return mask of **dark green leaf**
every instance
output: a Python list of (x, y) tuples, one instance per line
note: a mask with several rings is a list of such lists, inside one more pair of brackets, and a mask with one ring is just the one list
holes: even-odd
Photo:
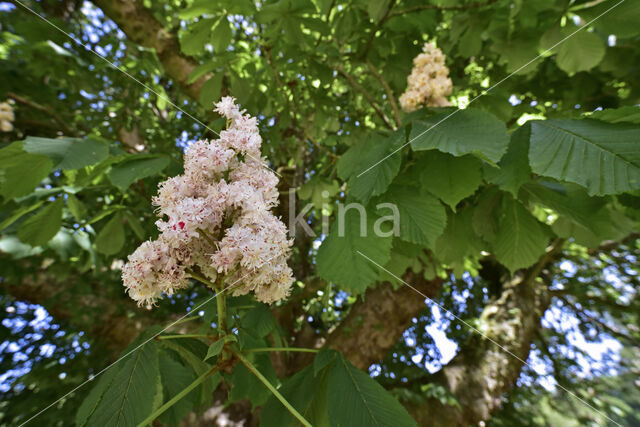
[(103, 227), (98, 234), (95, 241), (98, 252), (107, 255), (113, 255), (121, 250), (125, 242), (125, 233), (123, 223), (122, 212), (117, 212)]
[(64, 137), (55, 139), (35, 137), (27, 137), (24, 143), (24, 150), (32, 154), (37, 154), (49, 156), (54, 164), (56, 169), (77, 169), (98, 163), (104, 160), (108, 157), (108, 145), (104, 142), (98, 139), (90, 138), (85, 139)]
[(165, 168), (169, 163), (169, 158), (164, 156), (156, 155), (137, 155), (132, 156), (121, 162), (114, 165), (109, 173), (109, 177), (112, 183), (124, 191), (134, 182), (152, 175), (157, 174)]
[(10, 145), (0, 150), (0, 194), (7, 199), (11, 199), (26, 195), (35, 189), (49, 174), (53, 166), (52, 162), (47, 156), (28, 153), (24, 151), (22, 142), (15, 142)]
[(62, 211), (64, 203), (63, 198), (58, 198), (53, 202), (44, 207), (35, 214), (23, 222), (18, 229), (17, 234), (18, 238), (23, 242), (33, 246), (40, 246), (44, 245), (58, 233), (62, 224)]

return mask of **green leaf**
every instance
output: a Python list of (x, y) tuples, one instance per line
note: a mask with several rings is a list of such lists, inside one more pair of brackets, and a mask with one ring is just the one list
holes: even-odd
[(78, 221), (82, 221), (86, 219), (87, 214), (87, 210), (85, 206), (73, 194), (67, 194), (67, 206), (69, 210), (74, 217)]
[(125, 242), (125, 233), (122, 218), (122, 212), (117, 212), (105, 225), (98, 234), (95, 241), (98, 252), (107, 255), (111, 255), (115, 254), (121, 250)]
[(483, 244), (479, 237), (475, 234), (472, 221), (474, 210), (468, 207), (449, 216), (444, 233), (437, 239), (435, 253), (438, 259), (449, 265), (462, 262), (465, 257), (472, 256), (477, 256), (483, 248)]
[(43, 246), (57, 234), (62, 224), (62, 212), (64, 200), (60, 197), (40, 210), (21, 224), (17, 231), (18, 238), (23, 242), (33, 246)]
[[(254, 407), (262, 405), (269, 399), (271, 393), (261, 381), (242, 364), (239, 364), (234, 367), (232, 374), (227, 377), (232, 386), (227, 399), (232, 402), (242, 399), (248, 399)], [(277, 376), (271, 364), (269, 356), (265, 354), (259, 354), (253, 353), (254, 360), (253, 363), (256, 367), (265, 377), (268, 381), (277, 386)]]
[(336, 362), (332, 366), (328, 378), (328, 408), (330, 425), (356, 427), (381, 426), (398, 427), (413, 426), (417, 425), (400, 403), (366, 373), (356, 368), (340, 354)]
[(211, 40), (211, 31), (214, 24), (214, 18), (204, 18), (189, 26), (189, 30), (181, 36), (180, 41), (181, 48), (184, 53), (188, 55), (195, 55), (199, 54), (204, 50), (205, 44)]
[(75, 422), (78, 427), (86, 425), (88, 419), (95, 411), (97, 407), (101, 405), (107, 389), (109, 389), (119, 371), (120, 366), (117, 366), (104, 372), (87, 396), (83, 401), (76, 414)]
[[(198, 376), (202, 375), (212, 367), (203, 361), (208, 350), (206, 345), (199, 340), (188, 338), (177, 340), (161, 340), (164, 347), (176, 352), (183, 360), (191, 366)], [(220, 380), (220, 376), (211, 375), (202, 385), (197, 388), (201, 391), (198, 393), (199, 399), (197, 403), (198, 406), (207, 404), (211, 401), (213, 392), (215, 388)]]
[(146, 237), (144, 229), (140, 220), (136, 215), (129, 211), (124, 211), (125, 216), (128, 224), (133, 231), (140, 240), (145, 240)]
[(64, 137), (55, 139), (36, 137), (27, 137), (24, 143), (24, 150), (32, 154), (46, 155), (52, 160), (55, 165), (55, 169), (77, 169), (98, 163), (106, 159), (109, 154), (109, 149), (108, 144), (100, 140), (92, 138), (85, 139)]
[(93, 409), (86, 418), (86, 425), (114, 426), (131, 425), (136, 425), (143, 420), (150, 414), (153, 407), (153, 402), (159, 383), (159, 373), (158, 351), (155, 343), (149, 342), (120, 361), (115, 375), (104, 389), (95, 406), (90, 404)]
[(221, 92), (224, 73), (218, 72), (206, 81), (202, 87), (201, 91), (199, 95), (199, 102), (204, 108), (209, 109), (213, 108), (213, 103), (219, 100)]
[(531, 180), (531, 170), (528, 157), (531, 128), (528, 122), (526, 124), (519, 128), (511, 135), (511, 140), (507, 152), (498, 164), (499, 168), (494, 168), (488, 165), (485, 171), (485, 176), (488, 181), (499, 186), (502, 189), (509, 192), (516, 198), (521, 185)]
[(545, 251), (549, 243), (549, 236), (548, 228), (537, 220), (522, 204), (509, 197), (504, 197), (499, 211), (498, 228), (493, 244), (493, 251), (497, 260), (512, 272), (533, 265)]
[(353, 146), (343, 154), (337, 164), (338, 176), (344, 180), (348, 180), (348, 186), (350, 194), (365, 203), (372, 197), (383, 193), (387, 188), (399, 171), (401, 162), (401, 155), (400, 151), (393, 153), (404, 144), (404, 130), (395, 133), (390, 137), (385, 137), (379, 134), (373, 134), (371, 139), (364, 140)]
[[(307, 366), (283, 383), (279, 391), (288, 402), (308, 421), (315, 427), (329, 427), (327, 404), (327, 372), (315, 376), (313, 366)], [(296, 427), (301, 425), (275, 396), (271, 396), (262, 409), (260, 420), (260, 427)]]
[(597, 18), (594, 24), (597, 28), (602, 30), (606, 34), (614, 34), (620, 37), (632, 37), (640, 34), (640, 27), (637, 22), (640, 22), (640, 4), (636, 1), (630, 1), (610, 0), (608, 1), (600, 2), (594, 6), (589, 8), (581, 9), (577, 12), (580, 16), (589, 21)]
[(384, 16), (388, 8), (389, 4), (389, 0), (370, 0), (368, 3), (368, 14), (372, 21), (376, 23), (380, 21)]
[(487, 242), (493, 242), (498, 229), (498, 216), (497, 212), (501, 202), (504, 193), (498, 190), (495, 186), (491, 186), (484, 189), (480, 194), (476, 205), (473, 211), (472, 223), (474, 232)]
[(590, 119), (574, 120), (553, 120), (531, 122), (532, 130), (529, 157), (531, 168), (537, 174), (576, 183), (585, 186), (591, 195), (616, 194), (640, 188), (640, 126), (628, 124), (610, 124)]
[(224, 338), (221, 338), (216, 341), (210, 345), (208, 349), (207, 354), (204, 359), (205, 361), (212, 357), (217, 356), (222, 350), (224, 346), (225, 342)]
[(268, 307), (263, 304), (259, 304), (244, 315), (241, 320), (241, 325), (253, 335), (262, 338), (271, 332), (276, 326), (276, 322)]
[(456, 157), (436, 151), (431, 151), (425, 155), (419, 164), (422, 170), (420, 174), (420, 180), (421, 186), (431, 193), (438, 197), (455, 211), (458, 204), (461, 200), (473, 194), (482, 182), (481, 162), (477, 159), (471, 156)]
[(214, 48), (214, 52), (218, 54), (225, 52), (231, 40), (232, 36), (232, 30), (231, 25), (226, 16), (222, 16), (215, 25), (213, 29), (212, 36), (212, 44)]
[(53, 167), (53, 163), (47, 156), (27, 153), (23, 148), (23, 142), (15, 142), (10, 145), (0, 150), (0, 195), (7, 199), (11, 199), (29, 194), (48, 176)]
[(160, 155), (136, 155), (128, 158), (123, 161), (118, 163), (112, 167), (109, 173), (109, 177), (112, 183), (124, 191), (134, 182), (149, 176), (157, 174), (163, 170), (169, 163), (170, 158)]
[[(408, 186), (392, 184), (385, 195), (378, 199), (379, 203), (392, 203), (397, 207), (399, 215), (400, 233), (400, 238), (409, 242), (433, 248), (437, 237), (441, 235), (445, 228), (447, 216), (445, 209), (436, 198), (425, 192)], [(377, 211), (381, 216), (387, 209), (383, 207)]]
[(481, 159), (494, 163), (498, 162), (506, 150), (509, 142), (509, 136), (503, 123), (491, 114), (481, 110), (467, 109), (463, 110), (457, 110), (453, 113), (441, 113), (413, 123), (410, 136), (411, 146), (414, 151), (437, 149), (455, 156), (462, 156), (466, 154), (472, 154)]
[(42, 200), (33, 204), (21, 207), (15, 211), (0, 223), (0, 231), (8, 227), (23, 216), (30, 212), (39, 208), (46, 201)]
[(338, 212), (338, 217), (332, 226), (329, 234), (319, 248), (316, 260), (318, 274), (324, 279), (340, 285), (346, 289), (356, 293), (364, 292), (368, 286), (374, 282), (378, 276), (380, 269), (374, 264), (363, 256), (359, 252), (370, 258), (376, 263), (383, 266), (389, 260), (392, 243), (392, 235), (381, 237), (374, 233), (372, 221), (367, 218), (364, 225), (365, 229), (361, 230), (361, 219), (358, 209), (351, 208), (342, 213)]
[(327, 366), (333, 362), (338, 354), (336, 350), (326, 348), (322, 348), (316, 355), (314, 359), (313, 368), (314, 376), (316, 376)]
[(557, 52), (556, 62), (559, 68), (568, 73), (572, 73), (589, 70), (599, 64), (604, 57), (606, 49), (605, 45), (601, 37), (594, 33), (582, 30), (565, 39), (557, 48)]
[(636, 106), (627, 106), (622, 108), (612, 109), (605, 109), (591, 113), (588, 117), (599, 120), (611, 123), (629, 122), (631, 123), (640, 124), (640, 107)]
[[(162, 385), (165, 397), (164, 402), (168, 401), (183, 390), (193, 382), (196, 378), (193, 371), (171, 357), (164, 351), (159, 351), (159, 367)], [(195, 403), (197, 396), (196, 390), (193, 390), (164, 412), (158, 419), (163, 423), (172, 426), (179, 426), (184, 417), (191, 411)]]

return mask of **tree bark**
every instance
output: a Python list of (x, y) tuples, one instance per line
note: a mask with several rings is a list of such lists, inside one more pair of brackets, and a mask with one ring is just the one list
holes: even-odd
[(141, 2), (133, 0), (95, 0), (94, 2), (108, 17), (114, 21), (130, 40), (145, 47), (154, 49), (167, 74), (192, 98), (198, 100), (203, 84), (211, 77), (210, 73), (201, 77), (192, 83), (187, 85), (187, 78), (199, 64), (197, 60), (182, 53), (177, 36), (173, 33), (168, 32), (164, 27)]
[[(372, 364), (381, 361), (410, 325), (412, 319), (420, 314), (426, 307), (424, 298), (413, 289), (403, 285), (395, 291), (390, 284), (384, 284), (367, 291), (363, 299), (357, 302), (343, 322), (329, 336), (326, 345), (343, 353), (357, 368), (365, 370)], [(436, 297), (444, 281), (441, 277), (430, 280), (424, 279), (421, 273), (414, 273), (409, 270), (403, 275), (403, 280), (430, 298)]]

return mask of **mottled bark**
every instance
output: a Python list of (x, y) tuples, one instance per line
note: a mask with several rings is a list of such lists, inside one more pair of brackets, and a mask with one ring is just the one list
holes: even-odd
[(472, 425), (490, 418), (492, 413), (500, 407), (502, 396), (513, 387), (529, 354), (531, 345), (540, 326), (540, 319), (550, 304), (551, 296), (547, 285), (539, 276), (547, 264), (552, 261), (555, 252), (563, 243), (559, 242), (530, 269), (517, 274), (514, 278), (503, 284), (501, 296), (485, 306), (479, 320), (477, 328), (482, 335), (476, 332), (462, 344), (456, 357), (427, 381), (439, 383), (447, 388), (459, 403), (461, 407), (447, 406), (433, 398), (422, 405), (409, 405), (408, 409), (421, 426), (447, 427)]
[[(361, 369), (366, 369), (373, 363), (379, 362), (397, 342), (404, 332), (410, 325), (412, 319), (420, 314), (425, 308), (425, 298), (408, 286), (402, 286), (395, 291), (389, 283), (366, 291), (364, 298), (354, 305), (346, 319), (328, 337), (327, 346), (340, 351), (357, 367)], [(402, 279), (431, 299), (438, 293), (444, 279), (425, 280), (422, 275), (407, 271)]]
[(133, 0), (94, 0), (95, 4), (102, 9), (105, 14), (116, 23), (123, 32), (127, 35), (128, 39), (145, 47), (154, 49), (167, 74), (192, 98), (197, 100), (203, 85), (210, 78), (210, 74), (201, 77), (192, 83), (187, 85), (187, 79), (190, 74), (199, 63), (194, 59), (182, 53), (176, 34), (167, 31), (164, 27), (141, 2)]

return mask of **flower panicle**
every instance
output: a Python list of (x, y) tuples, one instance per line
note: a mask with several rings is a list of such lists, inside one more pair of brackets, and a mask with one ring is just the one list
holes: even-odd
[(193, 143), (184, 152), (184, 174), (170, 178), (159, 184), (158, 194), (152, 200), (160, 219), (155, 223), (160, 232), (158, 240), (144, 242), (129, 258), (123, 269), (123, 283), (130, 297), (142, 305), (152, 306), (162, 294), (171, 295), (174, 291), (188, 286), (190, 270), (195, 268), (211, 282), (226, 274), (228, 283), (241, 282), (242, 286), (233, 289), (236, 295), (254, 292), (258, 300), (269, 303), (285, 298), (289, 293), (293, 280), (292, 272), (286, 263), (293, 241), (287, 239), (287, 227), (269, 210), (278, 204), (277, 178), (260, 155), (262, 139), (259, 133), (257, 120), (241, 111), (232, 97), (225, 97), (215, 105), (215, 111), (227, 118), (228, 127), (220, 133), (220, 138), (212, 141), (203, 140)]

